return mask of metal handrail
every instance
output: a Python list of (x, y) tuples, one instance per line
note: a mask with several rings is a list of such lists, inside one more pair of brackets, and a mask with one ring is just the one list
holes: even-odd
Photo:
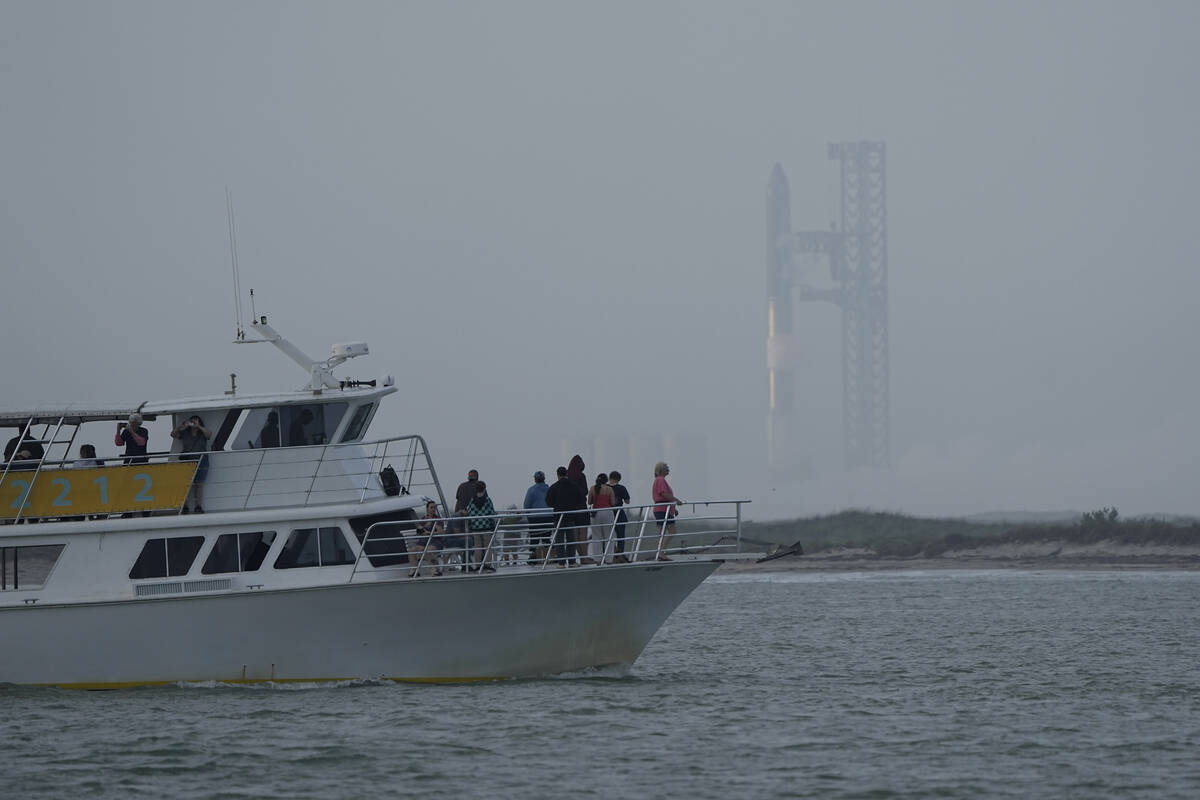
[[(516, 567), (523, 559), (527, 568), (544, 572), (552, 562), (572, 561), (577, 557), (572, 550), (567, 550), (566, 558), (554, 555), (555, 544), (566, 531), (587, 530), (592, 524), (564, 525), (568, 514), (585, 513), (585, 509), (558, 512), (555, 526), (551, 530), (528, 522), (528, 517), (549, 516), (545, 514), (514, 514), (512, 510), (474, 517), (450, 516), (383, 521), (371, 524), (363, 534), (349, 581), (353, 581), (360, 571), (362, 559), (406, 557), (403, 564), (371, 566), (377, 573), (404, 569), (417, 578), (431, 562), (438, 569), (448, 565), (439, 563), (440, 557), (461, 556), (463, 573), (469, 571), (473, 564), (493, 564), (496, 570), (514, 568), (513, 562), (504, 558), (510, 551), (502, 533), (516, 530), (527, 534), (517, 546)], [(729, 512), (681, 518), (689, 527), (680, 535), (712, 537), (716, 543), (705, 547), (705, 551), (724, 551), (741, 552), (741, 506), (749, 500), (724, 500), (720, 501), (698, 501), (681, 504), (687, 506), (732, 506)], [(607, 537), (604, 551), (597, 566), (611, 566), (616, 562), (610, 557), (617, 541), (627, 544), (638, 542), (634, 547), (626, 549), (625, 555), (630, 562), (652, 560), (661, 552), (682, 554), (688, 550), (683, 545), (662, 549), (661, 535), (652, 547), (643, 548), (646, 524), (651, 521), (663, 528), (653, 517), (653, 508), (661, 503), (621, 506), (642, 516), (642, 528), (636, 536), (616, 537), (615, 519)], [(473, 534), (465, 526), (469, 519), (487, 519), (496, 522), (490, 540), (483, 548), (478, 562), (472, 562), (472, 553), (479, 553), (470, 538)], [(443, 530), (442, 536), (463, 536), (466, 540), (462, 547), (432, 547), (435, 534), (416, 531), (420, 524), (435, 525), (441, 523)], [(535, 530), (542, 534), (546, 553), (540, 563), (534, 563), (534, 543), (528, 534)], [(404, 547), (391, 552), (367, 553), (368, 543), (399, 542)], [(449, 526), (463, 525), (462, 533), (449, 533)], [(721, 543), (730, 533), (735, 536), (732, 544)], [(512, 524), (512, 517), (524, 517), (525, 523)], [(573, 548), (576, 542), (563, 542), (562, 547)], [(529, 557), (522, 559), (520, 554), (527, 549)], [(697, 522), (702, 525), (700, 530), (694, 529)], [(716, 523), (710, 527), (703, 524), (708, 522)], [(385, 535), (398, 528), (394, 535)]]
[[(50, 423), (45, 423), (41, 439), (34, 440), (40, 445), (45, 444), (52, 444), (64, 422), (65, 417), (60, 416), (53, 436), (49, 438), (53, 441), (45, 442), (46, 435), (49, 431)], [(41, 472), (46, 460), (46, 450), (43, 446), (43, 453), (34, 468), (30, 481), (31, 486)], [(34, 425), (34, 417), (30, 418), (19, 430), (17, 448), (19, 448), (21, 442)], [(14, 524), (21, 521), (27, 502), (28, 495), (27, 493), (12, 520)], [(4, 482), (11, 470), (12, 460), (5, 460), (3, 474), (0, 474), (0, 483)], [(16, 471), (27, 471), (26, 469)]]
[[(555, 544), (562, 529), (562, 524), (566, 517), (566, 513), (558, 513), (557, 520), (549, 538), (546, 548), (546, 554), (542, 561), (541, 569), (545, 570), (546, 568), (553, 559), (552, 555)], [(566, 548), (565, 541), (562, 546)]]
[(481, 569), (490, 565), (490, 558), (493, 547), (503, 526), (503, 521), (498, 521), (496, 526), (491, 530), (490, 534), (486, 533), (480, 534), (468, 534), (473, 536), (478, 535), (487, 536), (487, 544), (482, 555), (480, 562)]
[[(182, 459), (195, 460), (203, 456), (210, 457), (210, 474), (205, 483), (206, 488), (245, 483), (245, 493), (232, 510), (246, 510), (252, 499), (261, 501), (277, 494), (293, 496), (303, 493), (305, 506), (323, 504), (322, 492), (335, 492), (342, 496), (346, 490), (358, 492), (360, 502), (364, 502), (372, 484), (381, 489), (377, 476), (383, 466), (393, 461), (400, 467), (397, 471), (408, 479), (407, 488), (413, 495), (432, 494), (445, 508), (445, 498), (426, 443), (421, 435), (409, 435), (372, 441), (290, 447), (200, 451), (185, 453), (166, 451), (145, 453), (145, 463), (167, 463)], [(311, 476), (304, 470), (303, 477), (310, 479), (305, 490), (272, 491), (270, 481), (288, 479), (263, 472), (268, 454), (280, 451), (306, 452), (311, 455), (291, 461), (291, 465), (311, 465)], [(31, 481), (44, 472), (60, 469), (70, 469), (81, 459), (71, 458), (52, 459), (43, 454), (42, 458), (30, 463), (32, 470), (15, 470), (11, 461), (0, 466), (0, 483), (14, 472), (30, 473)], [(350, 468), (340, 475), (349, 484), (333, 489), (318, 488), (317, 482), (322, 476), (322, 465), (360, 461), (366, 464), (364, 469)], [(224, 458), (244, 457), (248, 453), (256, 453), (258, 458), (237, 467), (253, 467), (248, 483), (245, 478), (220, 480), (220, 469)], [(125, 456), (108, 457), (102, 468), (125, 465)], [(16, 516), (6, 519), (14, 521), (24, 518), (24, 504)]]
[[(5, 481), (11, 469), (13, 461), (6, 459), (3, 465), (3, 469), (0, 473), (0, 485)], [(17, 447), (24, 436), (26, 431), (32, 427), (33, 421), (32, 416), (27, 422), (18, 429), (17, 437), (22, 437), (18, 441)], [(14, 523), (19, 520), (26, 504), (23, 502), (21, 508), (19, 508), (14, 518)], [(14, 456), (16, 451), (14, 448)], [(43, 452), (43, 460), (44, 458), (44, 450)]]

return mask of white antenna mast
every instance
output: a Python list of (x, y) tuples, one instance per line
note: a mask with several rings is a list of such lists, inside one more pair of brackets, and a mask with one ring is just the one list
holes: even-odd
[[(338, 389), (344, 386), (375, 385), (375, 381), (366, 382), (354, 381), (341, 382), (333, 376), (333, 368), (352, 358), (368, 354), (369, 350), (366, 342), (352, 342), (333, 345), (330, 357), (324, 361), (318, 361), (301, 350), (269, 325), (266, 316), (258, 317), (254, 302), (254, 289), (250, 289), (251, 318), (250, 325), (257, 338), (247, 339), (241, 297), (240, 272), (236, 243), (236, 228), (231, 191), (226, 186), (226, 196), (232, 270), (235, 298), (236, 336), (234, 343), (252, 343), (267, 342), (272, 344), (302, 368), (309, 376), (308, 389), (318, 394), (325, 389)], [(231, 375), (231, 389), (226, 393), (231, 395), (236, 392), (236, 375)], [(389, 375), (384, 384), (391, 387), (392, 379)]]
[[(325, 388), (337, 389), (342, 387), (342, 382), (335, 378), (332, 372), (333, 368), (352, 358), (368, 354), (369, 350), (366, 342), (353, 342), (334, 345), (330, 357), (324, 361), (317, 361), (279, 333), (267, 323), (267, 316), (251, 318), (250, 328), (260, 338), (252, 339), (243, 338), (235, 342), (245, 344), (264, 342), (270, 343), (301, 367), (311, 377), (307, 388), (318, 394)], [(351, 381), (350, 385), (359, 385)]]
[[(266, 316), (258, 316), (254, 306), (254, 294), (251, 288), (250, 293), (252, 312), (249, 328), (258, 338), (246, 338), (246, 332), (239, 327), (239, 335), (234, 344), (270, 343), (301, 367), (310, 377), (307, 388), (318, 394), (325, 388), (334, 389), (341, 388), (345, 385), (361, 385), (355, 381), (339, 381), (332, 373), (333, 368), (352, 358), (369, 354), (369, 348), (365, 342), (352, 342), (333, 345), (330, 357), (323, 362), (315, 359), (303, 351), (269, 325)], [(388, 377), (384, 385), (391, 386), (392, 378)]]
[(241, 302), (240, 273), (236, 243), (236, 229), (231, 191), (226, 186), (227, 214), (230, 241), (231, 259), (235, 298), (236, 341), (242, 341), (245, 337), (242, 306)]

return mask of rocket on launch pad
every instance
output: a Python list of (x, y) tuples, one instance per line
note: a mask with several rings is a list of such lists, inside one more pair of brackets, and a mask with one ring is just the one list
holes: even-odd
[(789, 185), (780, 164), (776, 163), (772, 169), (767, 189), (767, 237), (766, 260), (767, 282), (767, 330), (768, 410), (767, 423), (768, 465), (773, 474), (793, 476), (801, 466), (795, 398), (795, 377), (799, 351), (794, 338), (792, 320), (794, 301), (792, 291), (794, 276)]

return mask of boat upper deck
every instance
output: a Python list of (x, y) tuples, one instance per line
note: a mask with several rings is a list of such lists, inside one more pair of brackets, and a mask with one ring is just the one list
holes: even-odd
[[(0, 472), (0, 520), (97, 520), (111, 515), (186, 513), (189, 492), (203, 493), (206, 511), (229, 511), (364, 502), (386, 495), (378, 473), (393, 461), (407, 491), (422, 491), (443, 500), (427, 447), (419, 435), (364, 443), (363, 439), (383, 397), (396, 391), (392, 378), (377, 381), (338, 381), (332, 385), (266, 394), (238, 394), (232, 390), (222, 395), (122, 406), (48, 405), (31, 409), (0, 411), (0, 425), (16, 429), (7, 444)], [(146, 431), (136, 454), (123, 438), (127, 418), (139, 426), (158, 420), (170, 424), (171, 438)], [(200, 448), (187, 447), (179, 432), (190, 419), (200, 419), (205, 435)], [(110, 439), (123, 453), (98, 457), (97, 445), (106, 448)], [(165, 440), (171, 446), (166, 451), (148, 449)]]
[(360, 504), (389, 496), (379, 476), (388, 465), (397, 473), (399, 494), (432, 497), (445, 509), (445, 499), (424, 439), (415, 435), (376, 441), (297, 446), (238, 448), (200, 453), (150, 453), (140, 457), (108, 459), (103, 465), (81, 464), (80, 459), (53, 459), (46, 457), (34, 462), (8, 462), (0, 480), (0, 521), (95, 521), (123, 515), (179, 515), (185, 513), (187, 495), (197, 481), (202, 482), (207, 513)]

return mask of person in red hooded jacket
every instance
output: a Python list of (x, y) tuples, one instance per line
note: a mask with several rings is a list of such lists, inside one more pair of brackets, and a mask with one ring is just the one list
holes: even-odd
[(581, 456), (577, 454), (570, 459), (567, 468), (568, 472), (567, 478), (578, 487), (585, 500), (582, 513), (572, 515), (570, 523), (572, 527), (571, 534), (580, 564), (589, 564), (594, 563), (588, 556), (587, 547), (588, 531), (591, 521), (590, 514), (586, 509), (586, 500), (590, 487), (584, 471), (585, 465)]

